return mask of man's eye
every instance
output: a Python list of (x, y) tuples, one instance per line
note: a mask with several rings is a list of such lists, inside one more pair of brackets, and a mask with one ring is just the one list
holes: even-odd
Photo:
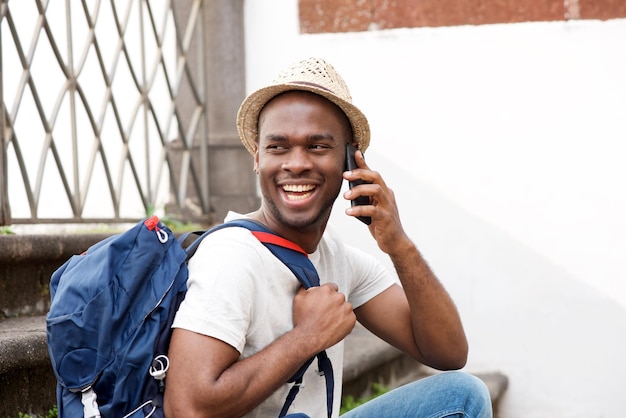
[(327, 149), (328, 147), (327, 145), (323, 144), (313, 144), (309, 146), (311, 147), (309, 148), (317, 150), (322, 149)]

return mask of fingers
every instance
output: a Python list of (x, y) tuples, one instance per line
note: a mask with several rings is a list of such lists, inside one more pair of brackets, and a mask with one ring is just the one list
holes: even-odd
[[(335, 283), (326, 283), (320, 286), (321, 287), (327, 287), (331, 288), (334, 292), (338, 292), (339, 289), (337, 284)], [(309, 290), (316, 289), (314, 288), (310, 288)]]
[[(348, 216), (357, 217), (368, 217), (372, 219), (369, 227), (370, 231), (381, 248), (389, 248), (394, 240), (401, 238), (404, 234), (394, 193), (386, 184), (379, 173), (370, 169), (365, 162), (361, 155), (359, 151), (355, 155), (358, 168), (344, 173), (344, 177), (354, 186), (343, 194), (344, 198), (354, 202), (345, 211)], [(364, 204), (353, 204), (360, 197), (366, 197)], [(355, 185), (359, 180), (367, 183)]]
[(322, 350), (335, 344), (349, 334), (354, 326), (356, 319), (352, 306), (342, 293), (338, 292), (338, 286), (334, 283), (328, 283), (317, 287), (312, 287), (307, 290), (300, 289), (294, 300), (293, 313), (294, 327), (305, 334), (309, 338), (314, 339)]
[(396, 211), (395, 197), (392, 190), (387, 187), (381, 179), (379, 183), (365, 184), (354, 187), (344, 193), (344, 199), (353, 201), (365, 195), (369, 200), (368, 204), (358, 205), (360, 204), (352, 205), (346, 209), (346, 213), (351, 216), (365, 216), (372, 217), (373, 220), (377, 219), (381, 219), (390, 214)]
[(357, 156), (356, 160), (358, 168), (353, 170), (345, 171), (343, 174), (344, 179), (349, 181), (354, 180), (361, 180), (367, 182), (367, 183), (384, 184), (383, 180), (379, 173), (370, 169), (366, 163), (360, 151), (357, 151)]
[(338, 292), (339, 289), (337, 284), (335, 283), (326, 283), (319, 286), (314, 286), (307, 289), (303, 287), (302, 287), (298, 290), (298, 294), (306, 293), (307, 292), (312, 291), (316, 291), (315, 290), (323, 287), (327, 287), (334, 291), (334, 292)]

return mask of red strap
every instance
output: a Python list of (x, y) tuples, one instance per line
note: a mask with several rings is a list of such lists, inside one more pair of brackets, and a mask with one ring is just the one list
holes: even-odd
[(276, 245), (297, 251), (307, 256), (308, 258), (308, 254), (299, 246), (291, 241), (271, 233), (256, 231), (251, 231), (252, 233), (259, 241)]

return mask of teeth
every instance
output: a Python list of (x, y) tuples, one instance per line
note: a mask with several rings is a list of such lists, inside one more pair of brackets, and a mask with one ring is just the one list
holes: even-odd
[(299, 193), (306, 192), (310, 191), (314, 189), (314, 185), (284, 185), (283, 188), (286, 192), (295, 192)]
[(288, 200), (293, 201), (299, 201), (308, 198), (311, 194), (310, 192), (316, 188), (312, 185), (284, 185), (283, 189), (287, 194)]
[(288, 200), (291, 201), (298, 201), (303, 200), (307, 198), (312, 194), (309, 193), (305, 193), (307, 194), (297, 195), (288, 195)]

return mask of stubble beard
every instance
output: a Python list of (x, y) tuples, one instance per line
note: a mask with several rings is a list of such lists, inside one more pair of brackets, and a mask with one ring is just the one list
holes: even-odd
[(300, 229), (315, 225), (317, 223), (322, 220), (326, 221), (330, 215), (333, 206), (338, 196), (341, 189), (341, 183), (335, 193), (325, 201), (318, 213), (306, 219), (291, 220), (284, 216), (276, 204), (274, 200), (270, 197), (268, 193), (263, 192), (263, 196), (269, 210), (275, 218), (278, 221), (282, 224), (291, 229)]

